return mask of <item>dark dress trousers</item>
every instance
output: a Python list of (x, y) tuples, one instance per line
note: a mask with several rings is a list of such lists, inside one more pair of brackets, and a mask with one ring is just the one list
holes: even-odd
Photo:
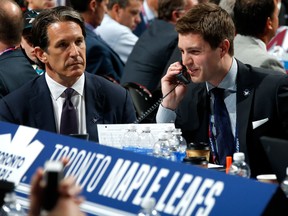
[[(128, 92), (122, 87), (96, 75), (85, 73), (85, 84), (84, 88), (86, 112), (86, 125), (90, 140), (98, 142), (97, 124), (109, 124), (132, 123), (135, 121), (136, 117), (134, 108)], [(36, 128), (52, 132), (56, 132), (56, 128), (52, 102), (49, 89), (44, 76), (40, 76), (0, 100), (0, 120)]]
[(0, 98), (1, 98), (13, 91), (34, 78), (38, 76), (36, 72), (30, 63), (24, 55), (21, 49), (18, 49), (13, 51), (9, 51), (0, 55)]
[(155, 19), (151, 25), (141, 36), (138, 40), (133, 49), (127, 61), (124, 69), (124, 73), (121, 79), (121, 84), (124, 84), (128, 82), (135, 82), (140, 84), (144, 86), (152, 92), (158, 87), (168, 60), (169, 60), (172, 53), (177, 45), (178, 41), (178, 37), (173, 24), (159, 19)]
[(86, 27), (86, 36), (85, 40), (86, 44), (86, 60), (87, 58), (86, 67), (86, 71), (93, 74), (102, 75), (106, 75), (110, 77), (119, 82), (124, 70), (124, 64), (121, 60), (117, 53), (114, 52), (109, 46), (106, 42), (105, 42), (97, 35), (90, 29)]
[[(288, 139), (288, 76), (284, 74), (272, 73), (266, 69), (254, 68), (237, 61), (238, 65), (236, 102), (237, 104), (237, 117), (236, 121), (240, 146), (240, 151), (245, 153), (246, 159), (252, 170), (252, 178), (259, 174), (268, 174), (272, 172), (268, 159), (259, 140), (260, 136), (268, 136)], [(183, 132), (183, 136), (187, 139), (187, 142), (198, 142), (203, 141), (209, 143), (208, 130), (210, 108), (209, 99), (205, 83), (196, 84), (191, 83), (185, 96), (181, 103), (177, 109), (177, 116), (175, 126), (181, 128)], [(263, 124), (253, 129), (252, 122), (263, 120)]]

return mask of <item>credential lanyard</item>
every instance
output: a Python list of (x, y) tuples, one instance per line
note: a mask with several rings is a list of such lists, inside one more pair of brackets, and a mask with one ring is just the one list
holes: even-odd
[[(210, 113), (209, 120), (209, 127), (208, 132), (209, 142), (212, 154), (213, 161), (215, 164), (219, 164), (219, 156), (217, 151), (216, 134), (216, 130), (213, 122), (212, 121), (212, 116)], [(236, 147), (236, 152), (239, 152), (239, 141), (238, 134), (237, 123), (235, 129), (234, 143), (233, 143)]]

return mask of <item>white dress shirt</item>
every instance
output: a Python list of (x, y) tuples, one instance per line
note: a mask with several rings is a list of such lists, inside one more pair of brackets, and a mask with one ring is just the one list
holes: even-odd
[(144, 0), (143, 5), (143, 9), (142, 13), (144, 20), (146, 24), (150, 21), (151, 21), (156, 18), (156, 14), (154, 14), (154, 13), (149, 7), (147, 3), (147, 0)]
[[(84, 89), (85, 77), (84, 72), (82, 75), (73, 86), (71, 86), (75, 91), (72, 96), (71, 100), (76, 110), (78, 123), (78, 133), (81, 134), (85, 134), (87, 133), (86, 126), (86, 121), (85, 102)], [(60, 132), (60, 125), (62, 109), (65, 98), (64, 91), (68, 88), (60, 84), (55, 81), (46, 73), (45, 74), (45, 78), (49, 89), (51, 94), (51, 98), (53, 106), (55, 121), (57, 134), (58, 133)]]
[(98, 36), (99, 35), (117, 54), (118, 54), (121, 60), (125, 63), (127, 62), (128, 57), (130, 54), (132, 50), (138, 39), (138, 38), (131, 30), (131, 29), (117, 22), (113, 19), (107, 14), (105, 14), (100, 26), (99, 26), (94, 30)]

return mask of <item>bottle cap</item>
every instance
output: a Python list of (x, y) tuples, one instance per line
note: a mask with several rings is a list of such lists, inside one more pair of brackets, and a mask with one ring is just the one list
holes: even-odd
[(245, 160), (245, 156), (243, 152), (237, 152), (233, 154), (233, 160), (236, 161), (244, 161)]
[(148, 198), (144, 199), (141, 204), (141, 207), (145, 209), (150, 209), (154, 207), (156, 203), (156, 199), (153, 197), (149, 198), (148, 200)]
[(210, 150), (209, 144), (204, 142), (193, 142), (195, 143), (190, 143), (187, 145), (187, 149), (190, 150)]
[(168, 135), (166, 133), (162, 133), (159, 135), (159, 139), (167, 139)]
[(136, 125), (134, 124), (130, 124), (128, 127), (128, 129), (135, 130), (136, 129)]

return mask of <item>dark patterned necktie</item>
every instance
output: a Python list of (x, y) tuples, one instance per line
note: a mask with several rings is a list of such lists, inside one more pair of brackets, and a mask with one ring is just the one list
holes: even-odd
[(221, 165), (225, 165), (226, 163), (226, 156), (232, 156), (235, 151), (235, 147), (234, 138), (231, 128), (231, 124), (229, 114), (227, 110), (226, 106), (224, 102), (224, 89), (216, 88), (215, 88), (211, 90), (214, 96), (214, 120), (216, 131), (215, 141), (217, 145), (219, 161)]
[(78, 129), (77, 116), (76, 111), (71, 100), (72, 95), (74, 91), (72, 88), (68, 88), (64, 91), (65, 95), (65, 101), (64, 101), (62, 110), (60, 128), (60, 134), (66, 134), (64, 135), (74, 134), (78, 134)]

